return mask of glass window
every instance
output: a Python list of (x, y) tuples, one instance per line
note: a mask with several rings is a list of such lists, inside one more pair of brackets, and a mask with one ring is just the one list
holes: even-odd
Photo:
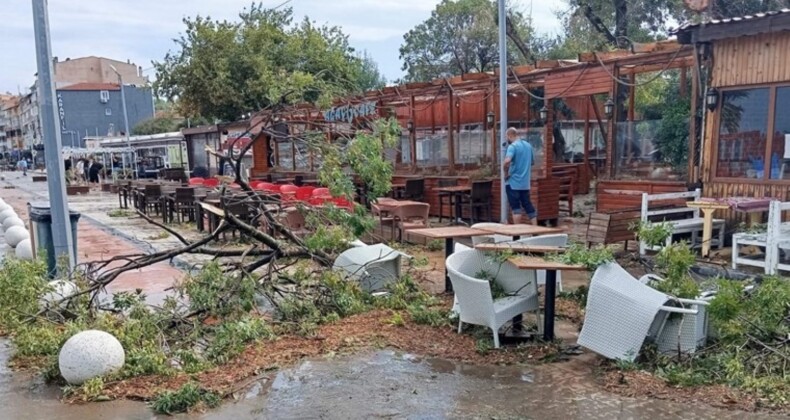
[(756, 88), (723, 92), (720, 108), (720, 123), (718, 145), (718, 160), (716, 175), (721, 177), (763, 179), (765, 175), (765, 164), (764, 159), (766, 148), (769, 105), (769, 88)]
[(278, 165), (281, 168), (285, 170), (293, 170), (293, 154), (292, 143), (289, 141), (277, 142), (278, 152), (278, 156), (279, 160)]
[(781, 179), (785, 180), (790, 179), (790, 87), (779, 87), (776, 91), (776, 98), (775, 119), (771, 158), (771, 167), (770, 179)]

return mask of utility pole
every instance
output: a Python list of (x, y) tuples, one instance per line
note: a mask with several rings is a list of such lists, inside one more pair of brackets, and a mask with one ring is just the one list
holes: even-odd
[(42, 140), (45, 145), (45, 155), (49, 196), (52, 221), (52, 233), (56, 258), (60, 258), (64, 255), (68, 257), (69, 269), (74, 268), (76, 257), (73, 252), (73, 240), (66, 193), (64, 160), (61, 155), (62, 143), (60, 130), (56, 127), (56, 123), (59, 119), (55, 105), (55, 85), (52, 77), (53, 71), (47, 4), (47, 0), (32, 0), (37, 64), (38, 69), (39, 103), (42, 128)]
[[(115, 72), (118, 77), (120, 87), (122, 103), (122, 109), (124, 118), (125, 130), (125, 136), (127, 149), (131, 150), (128, 118), (124, 86), (122, 76), (120, 72), (112, 65), (109, 67)], [(130, 168), (134, 165), (129, 164)], [(126, 161), (126, 158), (123, 158), (124, 162)], [(122, 155), (126, 157), (126, 154)]]
[(503, 165), (506, 151), (505, 134), (508, 128), (508, 121), (507, 104), (508, 96), (507, 81), (508, 77), (507, 64), (506, 11), (506, 0), (498, 0), (499, 28), (499, 68), (500, 84), (499, 88), (500, 110), (500, 128), (499, 132), (500, 140), (500, 152), (499, 156), (501, 185), (500, 192), (500, 218), (501, 223), (507, 223), (508, 209), (508, 204), (506, 194), (506, 176)]

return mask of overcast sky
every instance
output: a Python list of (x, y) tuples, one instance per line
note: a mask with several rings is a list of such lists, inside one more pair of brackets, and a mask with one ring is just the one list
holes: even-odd
[[(183, 31), (182, 17), (200, 15), (223, 19), (234, 19), (242, 8), (250, 4), (251, 0), (49, 0), (49, 9), (53, 54), (61, 59), (95, 55), (121, 60), (129, 59), (143, 67), (152, 78), (151, 61), (161, 59), (167, 51), (174, 48), (173, 38)], [(341, 26), (351, 39), (352, 46), (359, 50), (369, 50), (388, 81), (402, 76), (398, 50), (404, 34), (415, 25), (428, 18), (439, 0), (292, 0), (290, 5), (299, 19), (306, 15), (318, 22)], [(36, 71), (31, 0), (0, 0), (0, 92), (16, 92), (32, 85)], [(536, 29), (541, 32), (557, 32), (560, 25), (553, 12), (566, 3), (562, 0), (512, 0), (522, 11), (529, 12), (531, 6)], [(274, 7), (285, 0), (265, 0), (264, 5)]]

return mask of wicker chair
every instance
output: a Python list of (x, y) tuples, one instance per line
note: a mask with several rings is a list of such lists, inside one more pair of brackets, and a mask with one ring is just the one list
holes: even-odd
[(395, 228), (399, 231), (398, 239), (401, 243), (403, 241), (404, 231), (413, 229), (426, 228), (430, 227), (429, 213), (430, 211), (430, 205), (426, 203), (418, 204), (405, 204), (397, 207), (391, 212), (394, 219), (391, 228), (391, 236), (394, 240)]
[[(499, 263), (478, 250), (467, 250), (453, 253), (445, 262), (459, 305), (459, 321), (458, 332), (461, 332), (464, 323), (489, 327), (493, 331), (494, 346), (499, 349), (499, 329), (511, 319), (526, 312), (534, 312), (538, 318), (538, 325), (541, 325), (538, 292), (533, 271), (521, 271), (509, 262)], [(477, 278), (481, 273), (486, 273), (493, 277), (493, 281), (499, 284), (509, 296), (493, 300), (489, 280)]]

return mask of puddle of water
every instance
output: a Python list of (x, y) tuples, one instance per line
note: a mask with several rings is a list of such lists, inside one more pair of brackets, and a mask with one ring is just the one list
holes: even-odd
[[(228, 402), (210, 413), (176, 416), (185, 419), (319, 419), (380, 418), (433, 419), (464, 418), (613, 419), (645, 418), (736, 419), (779, 418), (648, 399), (639, 400), (612, 395), (598, 390), (587, 377), (566, 364), (543, 365), (534, 367), (512, 366), (474, 366), (389, 351), (380, 351), (329, 360), (323, 359), (309, 360), (259, 381), (240, 394), (238, 402)], [(77, 420), (104, 419), (157, 419), (145, 404), (128, 401), (119, 401), (81, 405), (66, 405), (59, 402), (60, 389), (35, 381), (28, 375), (11, 371), (6, 365), (11, 353), (6, 340), (0, 339), (0, 419), (42, 419)]]
[(551, 419), (583, 418), (588, 419), (639, 418), (740, 419), (772, 417), (655, 400), (625, 398), (601, 392), (586, 378), (570, 368), (555, 364), (528, 368), (516, 366), (502, 367), (463, 365), (444, 360), (425, 359), (389, 350), (337, 359), (309, 361), (276, 374), (267, 393), (259, 397), (244, 398), (205, 415), (206, 419), (252, 418), (323, 419), (374, 418), (417, 418), (421, 419), (509, 417)]

